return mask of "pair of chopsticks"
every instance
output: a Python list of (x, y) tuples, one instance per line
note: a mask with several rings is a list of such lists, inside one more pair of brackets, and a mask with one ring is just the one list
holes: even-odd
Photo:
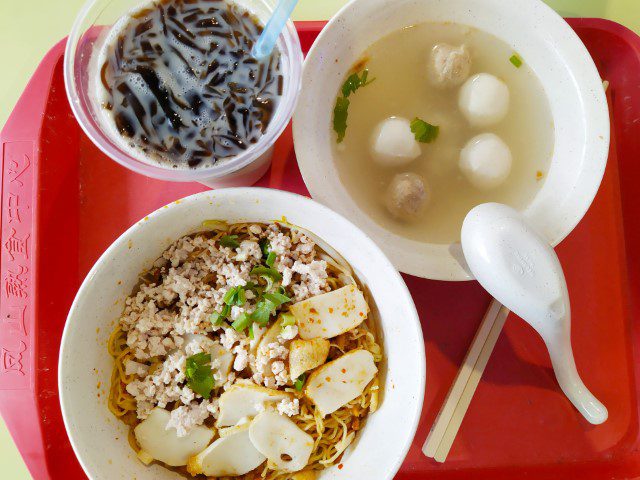
[(449, 452), (489, 359), (508, 315), (509, 310), (493, 298), (454, 382), (423, 446), (422, 451), (428, 457), (434, 458), (438, 462), (444, 462)]

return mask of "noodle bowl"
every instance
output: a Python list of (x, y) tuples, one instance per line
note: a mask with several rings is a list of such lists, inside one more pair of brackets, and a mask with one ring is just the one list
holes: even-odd
[[(126, 302), (129, 307), (147, 287), (160, 286), (175, 274), (176, 256), (184, 263), (196, 264), (201, 257), (205, 257), (205, 264), (210, 265), (212, 251), (216, 255), (226, 255), (226, 259), (231, 262), (240, 257), (244, 246), (257, 247), (261, 241), (266, 249), (270, 237), (282, 243), (296, 245), (295, 250), (290, 248), (272, 257), (270, 264), (283, 272), (294, 254), (297, 263), (320, 264), (326, 266), (326, 278), (322, 279), (323, 289), (331, 292), (356, 282), (349, 266), (334, 258), (317, 246), (303, 232), (276, 224), (254, 224), (244, 223), (228, 225), (222, 222), (204, 222), (213, 224), (215, 230), (196, 233), (174, 243), (154, 265), (161, 264), (140, 274), (140, 283)], [(305, 471), (319, 470), (338, 463), (344, 451), (353, 441), (357, 432), (363, 427), (368, 415), (376, 410), (379, 402), (379, 382), (377, 373), (358, 396), (328, 415), (324, 416), (311, 399), (303, 393), (302, 388), (294, 388), (293, 379), (278, 387), (293, 396), (299, 407), (297, 412), (290, 416), (297, 426), (313, 438), (313, 447)], [(122, 318), (109, 337), (108, 350), (114, 361), (108, 402), (109, 410), (129, 427), (129, 442), (140, 457), (141, 447), (135, 435), (135, 428), (148, 414), (141, 414), (131, 390), (131, 385), (138, 380), (139, 375), (128, 373), (130, 363), (145, 365), (144, 376), (149, 378), (162, 367), (167, 355), (159, 355), (148, 358), (144, 350), (139, 350), (139, 359), (135, 352), (137, 336), (127, 334), (135, 327)], [(375, 363), (382, 361), (382, 351), (376, 340), (374, 320), (370, 314), (363, 322), (345, 332), (330, 339), (327, 362), (334, 360), (349, 352), (362, 349), (370, 352)], [(291, 473), (265, 464), (252, 471), (235, 477), (250, 479), (261, 477), (270, 480), (290, 479)], [(289, 294), (306, 274), (293, 273), (289, 282), (283, 281), (271, 286)], [(205, 320), (197, 330), (207, 334), (206, 339), (218, 337), (218, 332), (232, 326), (222, 321), (223, 327), (212, 330)], [(227, 292), (230, 288), (212, 266), (204, 279), (214, 275), (218, 278), (216, 286)], [(210, 398), (218, 399), (231, 386), (228, 381), (225, 385), (216, 384)], [(239, 378), (251, 378), (248, 365), (237, 368)], [(174, 309), (182, 303), (176, 296), (170, 304), (164, 306), (164, 310)], [(197, 242), (199, 246), (185, 256), (181, 246), (193, 245)], [(170, 401), (172, 411), (185, 406), (184, 401)], [(213, 417), (208, 417), (199, 423), (213, 427)], [(306, 300), (307, 292), (296, 293), (300, 301)], [(185, 467), (172, 467), (181, 473), (190, 474)], [(258, 281), (257, 276), (247, 276), (245, 287), (251, 279)], [(131, 308), (125, 308), (124, 316), (134, 313)], [(254, 259), (253, 267), (263, 261), (261, 257)], [(221, 246), (232, 239), (231, 248)], [(267, 287), (258, 283), (258, 289)], [(264, 258), (269, 254), (260, 252)], [(275, 317), (269, 324), (276, 322)]]
[[(291, 194), (263, 189), (230, 189), (194, 195), (156, 211), (124, 233), (100, 258), (79, 290), (69, 315), (60, 348), (59, 388), (64, 421), (72, 446), (89, 479), (112, 479), (167, 480), (191, 477), (186, 468), (196, 472), (205, 462), (167, 468), (157, 460), (146, 466), (141, 460), (150, 461), (134, 432), (154, 417), (138, 418), (139, 403), (126, 387), (145, 379), (126, 367), (129, 359), (145, 365), (147, 375), (159, 375), (167, 358), (185, 346), (171, 347), (167, 352), (147, 359), (136, 358), (137, 345), (126, 343), (132, 324), (122, 325), (124, 299), (150, 286), (157, 258), (180, 238), (194, 239), (201, 231), (209, 242), (215, 235), (210, 227), (200, 227), (203, 221), (216, 218), (233, 225), (245, 223), (270, 224), (274, 218), (288, 218), (280, 227), (285, 232), (294, 224), (317, 245), (315, 259), (327, 261), (327, 284), (320, 295), (313, 294), (309, 299), (330, 295), (344, 288), (362, 291), (371, 309), (367, 319), (348, 332), (328, 338), (330, 353), (324, 364), (310, 369), (301, 391), (290, 381), (281, 386), (272, 386), (279, 396), (261, 415), (250, 414), (251, 423), (236, 427), (239, 418), (208, 417), (197, 427), (213, 433), (201, 448), (207, 449), (230, 433), (246, 431), (258, 419), (273, 420), (273, 416), (289, 421), (300, 434), (310, 436), (309, 456), (302, 470), (305, 476), (311, 467), (317, 480), (340, 480), (356, 478), (392, 479), (408, 449), (419, 418), (424, 387), (424, 351), (419, 323), (412, 301), (400, 277), (376, 246), (349, 222), (311, 200)], [(343, 357), (372, 357), (376, 372), (357, 395), (334, 409), (315, 386), (322, 381), (313, 371), (333, 365)], [(263, 460), (249, 473), (256, 478), (314, 478), (285, 472)], [(269, 318), (269, 326), (304, 301), (287, 285), (290, 302), (285, 303)], [(202, 402), (237, 394), (238, 384), (225, 391), (223, 380), (215, 383), (209, 399), (196, 399)], [(298, 410), (290, 416), (273, 413), (285, 395), (289, 404), (298, 399)], [(164, 410), (167, 416), (190, 403), (178, 400), (162, 405), (150, 405), (151, 411)], [(235, 383), (252, 382), (253, 372), (249, 367)], [(204, 333), (219, 343), (224, 330)], [(176, 315), (181, 308), (173, 306)]]

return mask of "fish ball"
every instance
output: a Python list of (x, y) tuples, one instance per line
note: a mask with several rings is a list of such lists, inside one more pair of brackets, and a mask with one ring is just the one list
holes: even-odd
[(420, 147), (411, 129), (409, 120), (401, 117), (389, 117), (378, 124), (373, 133), (370, 146), (373, 158), (379, 165), (390, 167), (395, 167), (405, 165), (417, 158), (421, 153)]
[(460, 155), (459, 166), (461, 170), (471, 184), (480, 189), (485, 190), (494, 188), (502, 184), (510, 174), (512, 162), (512, 156), (509, 147), (496, 135), (492, 133), (483, 133), (472, 138), (461, 151)]
[(458, 104), (461, 111), (471, 125), (477, 127), (485, 127), (494, 125), (503, 120), (507, 113), (509, 108), (509, 90), (506, 84), (495, 76), (485, 73), (481, 73), (473, 76), (466, 81), (462, 86), (459, 93)]
[(430, 199), (430, 193), (426, 184), (421, 176), (414, 173), (402, 173), (394, 176), (388, 187), (385, 201), (388, 211), (395, 217), (402, 220), (413, 220), (424, 210)]
[(471, 67), (471, 57), (466, 46), (462, 45), (457, 47), (446, 43), (441, 43), (434, 46), (431, 52), (427, 70), (428, 78), (431, 84), (440, 87), (453, 87), (459, 85), (466, 80), (469, 75)]

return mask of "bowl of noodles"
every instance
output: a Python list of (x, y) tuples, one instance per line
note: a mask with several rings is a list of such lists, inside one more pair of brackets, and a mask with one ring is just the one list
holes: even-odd
[(310, 199), (277, 190), (236, 188), (200, 193), (165, 206), (136, 223), (108, 248), (86, 277), (71, 308), (64, 331), (59, 360), (59, 389), (64, 422), (74, 450), (89, 479), (176, 479), (180, 478), (296, 480), (329, 479), (393, 479), (415, 435), (421, 410), (425, 383), (425, 353), (419, 318), (403, 280), (374, 242), (346, 219)]

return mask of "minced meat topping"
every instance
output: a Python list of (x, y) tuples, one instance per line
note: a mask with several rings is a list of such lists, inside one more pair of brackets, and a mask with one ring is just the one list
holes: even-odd
[[(171, 245), (145, 274), (138, 290), (127, 298), (120, 324), (134, 358), (126, 363), (126, 374), (136, 377), (125, 388), (136, 400), (138, 419), (145, 419), (154, 407), (173, 406), (170, 424), (180, 436), (218, 414), (217, 400), (205, 398), (190, 387), (187, 377), (187, 360), (192, 356), (211, 352), (212, 348), (220, 350), (210, 361), (216, 388), (227, 389), (236, 382), (250, 382), (270, 388), (282, 388), (293, 385), (288, 370), (289, 342), (298, 336), (297, 326), (288, 326), (274, 339), (267, 343), (258, 341), (265, 334), (267, 325), (249, 322), (250, 328), (237, 328), (237, 324), (260, 309), (261, 296), (266, 289), (264, 277), (252, 272), (256, 267), (269, 268), (279, 274), (279, 281), (271, 288), (279, 288), (278, 292), (296, 302), (331, 290), (327, 282), (327, 263), (318, 257), (314, 241), (303, 234), (275, 224), (266, 225), (254, 224), (248, 226), (240, 238), (229, 237), (226, 242), (211, 232), (182, 237)], [(298, 412), (298, 404), (296, 400), (278, 405), (278, 413), (290, 416)], [(228, 298), (238, 287), (242, 288), (243, 299), (230, 306)], [(272, 252), (272, 266), (265, 267), (266, 252)], [(223, 320), (218, 320), (225, 310), (227, 314)], [(272, 321), (277, 312), (270, 312)]]

